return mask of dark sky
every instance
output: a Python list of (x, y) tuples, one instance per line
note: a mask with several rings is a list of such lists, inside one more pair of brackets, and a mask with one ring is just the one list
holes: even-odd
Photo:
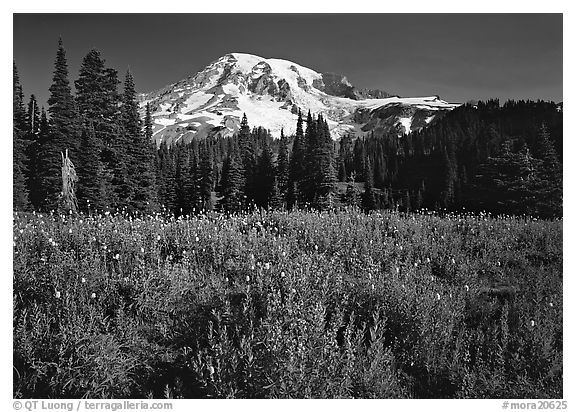
[(217, 58), (229, 52), (240, 52), (290, 60), (318, 71), (329, 71), (346, 75), (351, 83), (359, 87), (378, 88), (403, 96), (439, 95), (446, 100), (456, 102), (489, 98), (562, 100), (562, 14), (218, 14), (14, 14), (14, 55), (25, 94), (35, 93), (43, 105), (47, 101), (58, 37), (62, 36), (68, 59), (71, 80), (76, 80), (81, 60), (92, 47), (100, 50), (108, 65), (117, 69), (122, 77), (129, 66), (134, 75), (138, 92), (151, 91), (196, 73)]

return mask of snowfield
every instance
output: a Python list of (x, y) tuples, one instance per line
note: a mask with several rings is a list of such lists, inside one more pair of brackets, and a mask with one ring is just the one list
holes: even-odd
[[(269, 130), (274, 137), (279, 137), (283, 128), (286, 135), (294, 133), (299, 109), (306, 115), (309, 109), (314, 115), (322, 114), (327, 120), (332, 136), (336, 139), (347, 133), (362, 134), (374, 129), (394, 132), (400, 135), (414, 131), (413, 116), (418, 112), (423, 112), (426, 125), (433, 121), (439, 113), (451, 110), (460, 104), (448, 103), (436, 96), (420, 97), (400, 97), (396, 96), (380, 99), (369, 99), (357, 100), (327, 93), (322, 74), (290, 61), (272, 58), (268, 59), (246, 53), (230, 53), (216, 60), (194, 76), (154, 92), (139, 96), (142, 107), (150, 102), (154, 123), (159, 126), (154, 128), (156, 141), (164, 140), (176, 141), (184, 136), (191, 137), (195, 135), (202, 137), (215, 133), (225, 136), (234, 134), (238, 129), (241, 118), (245, 112), (251, 126), (261, 126)], [(343, 77), (340, 83), (349, 88), (353, 86)]]

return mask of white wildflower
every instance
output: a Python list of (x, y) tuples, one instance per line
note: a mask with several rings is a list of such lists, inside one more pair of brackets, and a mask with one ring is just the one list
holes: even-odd
[(197, 242), (199, 242), (199, 238), (197, 235), (195, 238), (196, 243)]
[(61, 295), (60, 291), (56, 291), (55, 294), (55, 296), (58, 300), (61, 296)]
[(536, 326), (535, 325), (535, 321), (534, 320), (530, 320), (532, 321), (530, 322), (532, 327)]
[(157, 241), (160, 241), (161, 240), (161, 236), (159, 234), (157, 237)]
[(436, 294), (437, 300), (438, 300), (442, 299), (441, 298), (439, 293)]
[(145, 251), (143, 247), (140, 248), (141, 253), (145, 253), (143, 252)]
[(81, 283), (86, 283), (86, 280), (83, 276), (81, 279)]
[(250, 277), (248, 274), (246, 277), (246, 282), (250, 282)]
[(266, 262), (264, 266), (265, 270), (270, 270), (271, 265), (270, 262)]
[(96, 293), (93, 292), (91, 295), (91, 298), (94, 299), (96, 298)]
[(470, 286), (466, 285), (464, 287), (468, 293), (469, 290), (469, 287)]
[(280, 275), (282, 279), (283, 278), (285, 277), (285, 273), (283, 270)]

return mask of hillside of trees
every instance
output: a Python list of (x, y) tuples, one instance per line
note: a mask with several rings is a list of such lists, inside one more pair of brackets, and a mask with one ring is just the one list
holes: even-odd
[[(257, 208), (278, 209), (310, 208), (321, 210), (351, 205), (368, 210), (392, 208), (407, 211), (421, 209), (486, 211), (497, 214), (525, 214), (546, 218), (562, 217), (562, 105), (542, 101), (508, 101), (502, 105), (496, 100), (461, 106), (421, 131), (400, 137), (393, 135), (346, 136), (337, 142), (332, 140), (326, 120), (319, 113), (299, 113), (295, 135), (273, 139), (268, 131), (259, 127), (250, 128), (249, 121), (244, 115), (239, 132), (231, 138), (211, 137), (186, 144), (156, 145), (152, 138), (152, 119), (149, 106), (142, 117), (138, 105), (135, 82), (129, 70), (121, 83), (116, 70), (107, 66), (99, 51), (91, 50), (84, 58), (72, 92), (64, 47), (59, 41), (47, 110), (39, 107), (33, 93), (26, 101), (14, 62), (13, 117), (13, 210), (53, 211), (72, 209), (87, 212), (117, 210), (146, 213), (164, 210), (177, 215), (185, 215), (213, 209), (232, 212)], [(76, 202), (71, 206), (63, 202), (61, 156), (66, 150), (76, 169)]]

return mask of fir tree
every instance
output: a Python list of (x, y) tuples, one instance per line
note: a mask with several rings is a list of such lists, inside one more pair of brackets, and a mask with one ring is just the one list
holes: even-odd
[(198, 172), (199, 176), (199, 183), (198, 187), (199, 193), (199, 206), (201, 210), (208, 211), (213, 208), (212, 199), (212, 190), (214, 185), (213, 166), (213, 157), (211, 148), (205, 143), (202, 148), (200, 155), (199, 170)]
[[(76, 85), (78, 110), (84, 122), (91, 123), (94, 130), (94, 136), (98, 141), (91, 146), (99, 147), (102, 164), (100, 180), (102, 187), (102, 205), (119, 208), (127, 206), (130, 198), (130, 183), (128, 178), (127, 151), (129, 143), (122, 129), (120, 107), (120, 96), (118, 92), (119, 81), (116, 70), (105, 67), (105, 62), (99, 51), (93, 49), (83, 59)], [(78, 179), (84, 179), (81, 174)]]
[(287, 190), (288, 186), (289, 177), (290, 169), (290, 163), (288, 145), (287, 138), (285, 137), (282, 129), (276, 170), (277, 182), (278, 188), (280, 193), (284, 196)]
[(245, 205), (244, 182), (244, 173), (241, 162), (236, 159), (236, 155), (230, 152), (225, 161), (222, 186), (222, 203), (224, 210), (231, 212), (238, 212), (244, 209)]
[(375, 195), (373, 188), (373, 173), (371, 163), (369, 159), (366, 162), (366, 168), (364, 172), (365, 177), (364, 192), (362, 201), (362, 205), (365, 211), (369, 211), (375, 209), (376, 205)]
[(256, 183), (258, 190), (256, 193), (255, 202), (258, 207), (267, 208), (271, 199), (273, 189), (275, 182), (275, 175), (272, 157), (272, 153), (267, 143), (266, 143), (258, 160)]
[(355, 174), (353, 171), (348, 178), (347, 186), (345, 196), (345, 201), (346, 205), (355, 207), (359, 205), (359, 193), (356, 187), (355, 182)]
[(127, 71), (124, 84), (124, 91), (122, 97), (122, 129), (125, 134), (125, 141), (127, 145), (125, 156), (125, 160), (127, 164), (128, 178), (130, 185), (131, 195), (129, 204), (132, 210), (146, 212), (154, 209), (156, 194), (154, 163), (154, 150), (151, 144), (150, 127), (151, 117), (149, 104), (146, 108), (146, 124), (143, 131), (137, 100), (134, 81), (131, 72)]
[(25, 210), (29, 208), (28, 195), (28, 191), (26, 185), (26, 173), (27, 175), (26, 165), (27, 161), (26, 154), (27, 147), (25, 137), (26, 131), (26, 114), (24, 108), (22, 87), (21, 87), (15, 61), (13, 64), (13, 210)]
[(541, 124), (536, 149), (536, 155), (540, 161), (540, 167), (538, 168), (537, 175), (536, 195), (538, 199), (538, 214), (544, 217), (558, 217), (562, 216), (562, 169), (557, 156), (554, 146), (551, 141), (549, 132), (545, 124)]
[(77, 199), (80, 210), (88, 212), (102, 210), (106, 208), (105, 198), (106, 198), (102, 180), (103, 170), (103, 166), (100, 160), (100, 155), (101, 145), (95, 134), (94, 128), (92, 122), (86, 121), (82, 131), (82, 136), (79, 156), (80, 160), (78, 167), (78, 175), (82, 177), (79, 179), (77, 187)]
[(304, 177), (305, 169), (305, 152), (306, 148), (304, 138), (302, 114), (299, 112), (297, 123), (296, 132), (293, 144), (292, 153), (290, 157), (290, 165), (287, 195), (287, 204), (290, 209), (298, 205), (301, 196), (300, 189), (300, 185)]
[[(59, 40), (52, 85), (50, 87), (50, 95), (48, 100), (50, 120), (50, 128), (53, 136), (51, 144), (55, 145), (54, 151), (59, 152), (64, 152), (67, 148), (70, 159), (74, 162), (77, 157), (77, 153), (80, 141), (80, 124), (78, 120), (78, 113), (69, 82), (68, 75), (68, 67), (66, 59), (66, 54), (63, 46), (62, 39)], [(60, 157), (59, 153), (56, 162), (60, 164)]]
[(26, 114), (25, 138), (26, 146), (25, 155), (26, 153), (26, 185), (31, 206), (36, 209), (39, 205), (36, 203), (35, 194), (38, 190), (38, 182), (37, 178), (38, 174), (37, 166), (39, 161), (38, 155), (40, 140), (40, 111), (35, 96), (31, 94), (29, 101)]

